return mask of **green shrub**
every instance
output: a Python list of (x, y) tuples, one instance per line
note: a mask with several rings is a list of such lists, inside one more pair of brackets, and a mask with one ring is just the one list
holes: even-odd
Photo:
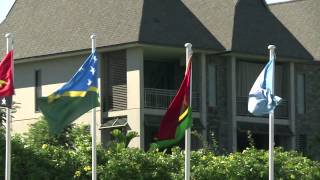
[[(87, 126), (76, 126), (68, 128), (66, 132), (58, 136), (52, 136), (48, 135), (48, 128), (45, 121), (39, 121), (31, 127), (30, 131), (23, 136), (14, 136), (12, 139), (12, 179), (37, 179), (51, 180), (78, 179), (91, 179), (91, 139), (89, 130)], [(116, 136), (114, 142), (110, 148), (104, 149), (99, 146), (97, 148), (97, 155), (98, 165), (97, 169), (98, 179), (127, 179), (139, 179), (137, 180), (158, 179), (184, 179), (184, 153), (178, 148), (173, 148), (169, 153), (152, 150), (145, 152), (139, 149), (126, 147), (128, 143), (137, 134), (133, 133), (120, 136), (119, 132), (113, 132)], [(191, 152), (191, 178), (198, 180), (220, 179), (245, 180), (268, 179), (268, 152), (263, 150), (257, 150), (252, 147), (240, 152), (233, 153), (226, 155), (217, 155), (208, 149), (199, 150)], [(294, 151), (287, 152), (280, 148), (275, 150), (275, 179), (298, 179), (311, 180), (320, 179), (320, 166), (319, 162), (311, 160)], [(1, 153), (0, 157), (1, 163), (0, 179), (4, 179), (4, 161), (5, 141), (3, 128), (0, 128), (0, 149)]]
[[(262, 179), (268, 179), (268, 152), (263, 150), (258, 150), (253, 148), (249, 148), (241, 152), (232, 153), (227, 156), (214, 156), (212, 153), (204, 151), (197, 151), (192, 153), (192, 173), (194, 179), (227, 179), (240, 180), (245, 179), (249, 180)], [(293, 151), (287, 152), (280, 148), (277, 148), (275, 152), (275, 179), (298, 179), (311, 180), (320, 179), (320, 166), (319, 162), (313, 161), (304, 157), (300, 154)]]

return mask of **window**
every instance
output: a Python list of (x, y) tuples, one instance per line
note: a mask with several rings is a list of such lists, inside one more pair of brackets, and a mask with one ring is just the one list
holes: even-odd
[(296, 92), (296, 110), (298, 114), (304, 114), (305, 112), (305, 75), (302, 73), (298, 73), (300, 74), (297, 74)]
[(211, 107), (215, 107), (217, 105), (216, 98), (216, 84), (217, 79), (216, 74), (216, 65), (211, 63), (209, 63), (208, 66), (208, 97), (208, 106)]
[[(266, 64), (266, 62), (255, 62), (245, 61), (241, 61), (237, 63), (237, 94), (238, 97), (247, 97), (254, 83)], [(275, 67), (275, 94), (285, 99), (287, 98), (286, 95), (286, 85), (287, 87), (285, 72), (285, 66), (282, 64), (277, 63)]]
[(183, 67), (179, 66), (179, 61), (177, 60), (171, 59), (173, 60), (165, 60), (159, 61), (153, 60), (148, 60), (144, 61), (144, 82), (145, 88), (164, 89), (174, 90), (178, 89), (183, 78), (185, 67)]
[(35, 73), (35, 86), (34, 84), (35, 88), (35, 111), (38, 112), (39, 112), (40, 109), (39, 108), (38, 97), (39, 99), (42, 95), (41, 80), (41, 70), (36, 70)]

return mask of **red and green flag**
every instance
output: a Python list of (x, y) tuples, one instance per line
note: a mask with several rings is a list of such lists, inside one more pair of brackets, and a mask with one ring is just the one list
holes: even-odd
[(190, 103), (190, 85), (191, 73), (192, 69), (191, 56), (190, 58), (185, 76), (177, 93), (170, 105), (166, 113), (161, 122), (159, 130), (155, 137), (156, 140), (157, 141), (150, 146), (156, 147), (160, 149), (164, 149), (165, 148), (170, 147), (178, 143), (184, 138), (186, 128), (191, 128), (192, 120), (192, 111)]

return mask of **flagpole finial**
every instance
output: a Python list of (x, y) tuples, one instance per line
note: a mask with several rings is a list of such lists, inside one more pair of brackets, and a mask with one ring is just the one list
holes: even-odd
[(273, 50), (277, 48), (276, 47), (275, 45), (269, 45), (268, 48), (269, 50)]
[(94, 33), (89, 37), (92, 39), (96, 39), (96, 34)]
[(96, 34), (94, 33), (90, 36), (92, 43), (92, 53), (94, 53), (96, 48)]
[(185, 47), (187, 47), (185, 48), (190, 47), (191, 49), (192, 45), (191, 43), (185, 43)]
[(5, 36), (7, 38), (11, 38), (12, 36), (12, 34), (10, 33), (6, 33)]
[(192, 44), (190, 43), (185, 43), (186, 51), (186, 63), (188, 63), (189, 58), (192, 54)]

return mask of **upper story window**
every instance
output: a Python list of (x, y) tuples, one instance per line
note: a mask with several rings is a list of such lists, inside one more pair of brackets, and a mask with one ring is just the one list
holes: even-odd
[(41, 76), (41, 70), (36, 70), (35, 73), (35, 85), (34, 83), (35, 91), (35, 111), (38, 112), (40, 111), (39, 107), (38, 98), (40, 98), (42, 95), (42, 90), (41, 85), (42, 87)]
[[(237, 64), (237, 74), (236, 78), (237, 84), (237, 96), (240, 97), (247, 97), (255, 81), (266, 64), (266, 62), (243, 61), (238, 61)], [(283, 98), (283, 99), (287, 99), (286, 95), (287, 81), (288, 77), (286, 75), (286, 69), (284, 65), (285, 64), (278, 64), (277, 62), (275, 70), (275, 92), (274, 94)]]
[(183, 78), (185, 67), (181, 66), (180, 67), (179, 60), (173, 60), (175, 59), (171, 60), (166, 60), (168, 61), (162, 60), (158, 60), (151, 61), (153, 60), (148, 60), (144, 61), (144, 84), (145, 88), (166, 89), (173, 90), (177, 90)]

